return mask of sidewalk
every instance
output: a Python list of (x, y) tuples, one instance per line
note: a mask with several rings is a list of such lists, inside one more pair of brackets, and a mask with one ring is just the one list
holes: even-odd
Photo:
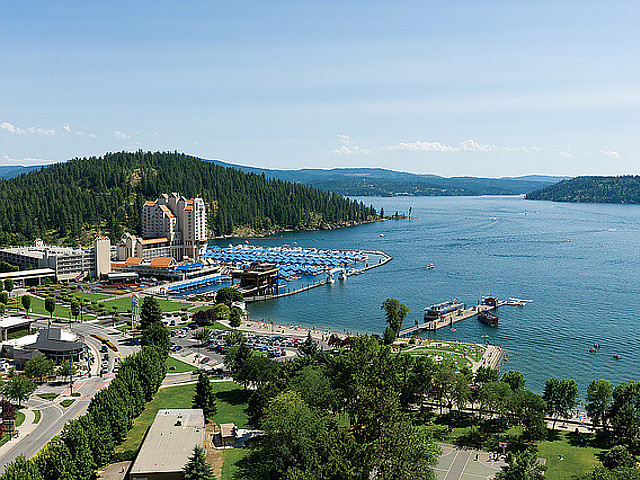
[(25, 419), (21, 426), (17, 427), (18, 436), (12, 438), (0, 447), (0, 457), (4, 456), (4, 453), (15, 446), (19, 442), (28, 437), (36, 428), (38, 424), (35, 421), (35, 412), (30, 408), (25, 407), (20, 410), (25, 416)]

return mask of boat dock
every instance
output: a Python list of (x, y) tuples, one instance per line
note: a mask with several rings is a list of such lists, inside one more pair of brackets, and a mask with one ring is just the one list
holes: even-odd
[(495, 305), (479, 304), (474, 305), (469, 308), (462, 308), (449, 313), (443, 314), (440, 318), (420, 323), (416, 321), (415, 325), (404, 329), (399, 332), (399, 337), (409, 336), (424, 331), (433, 331), (447, 327), (451, 328), (456, 323), (463, 320), (474, 317), (483, 311), (488, 311), (493, 310), (499, 307), (508, 305), (513, 306), (524, 306), (530, 300), (511, 299), (507, 300), (496, 300)]

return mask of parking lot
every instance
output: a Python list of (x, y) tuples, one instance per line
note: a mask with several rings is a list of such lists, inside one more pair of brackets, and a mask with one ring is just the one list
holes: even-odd
[[(188, 326), (180, 329), (170, 331), (171, 339), (171, 352), (179, 356), (188, 363), (193, 363), (206, 370), (217, 369), (223, 364), (224, 356), (227, 349), (226, 337), (231, 331), (212, 330), (211, 338), (203, 343), (193, 338), (194, 333), (199, 329)], [(293, 359), (299, 355), (297, 348), (302, 341), (299, 337), (291, 337), (280, 335), (270, 335), (250, 333), (245, 332), (246, 345), (257, 353), (279, 360)]]

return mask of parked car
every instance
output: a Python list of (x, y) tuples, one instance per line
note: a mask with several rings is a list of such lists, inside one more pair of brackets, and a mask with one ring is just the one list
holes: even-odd
[(206, 356), (204, 357), (200, 360), (201, 365), (202, 364), (207, 363), (210, 359), (210, 357)]

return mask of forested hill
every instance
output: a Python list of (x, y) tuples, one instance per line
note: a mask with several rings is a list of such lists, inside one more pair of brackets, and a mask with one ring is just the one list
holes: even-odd
[(526, 195), (526, 199), (539, 200), (547, 200), (561, 202), (604, 203), (619, 203), (640, 204), (640, 176), (625, 176), (608, 177), (600, 176), (584, 176), (562, 181), (556, 184), (535, 191)]
[(267, 169), (230, 164), (217, 160), (210, 161), (221, 166), (238, 168), (243, 171), (259, 174), (263, 173), (268, 177), (299, 183), (349, 196), (388, 196), (401, 195), (424, 196), (481, 195), (518, 195), (527, 193), (555, 183), (566, 178), (534, 175), (515, 177), (487, 178), (479, 177), (444, 177), (428, 174), (419, 174), (379, 168), (347, 168), (283, 170)]
[(110, 153), (100, 157), (78, 158), (0, 181), (0, 244), (27, 242), (39, 236), (49, 241), (62, 240), (73, 242), (98, 232), (104, 233), (117, 240), (125, 230), (140, 234), (142, 204), (162, 193), (178, 192), (188, 197), (201, 196), (207, 205), (209, 230), (217, 235), (231, 234), (239, 230), (261, 232), (294, 229), (327, 228), (377, 219), (375, 209), (346, 198), (310, 187), (219, 166), (179, 153), (152, 153), (139, 151)]

